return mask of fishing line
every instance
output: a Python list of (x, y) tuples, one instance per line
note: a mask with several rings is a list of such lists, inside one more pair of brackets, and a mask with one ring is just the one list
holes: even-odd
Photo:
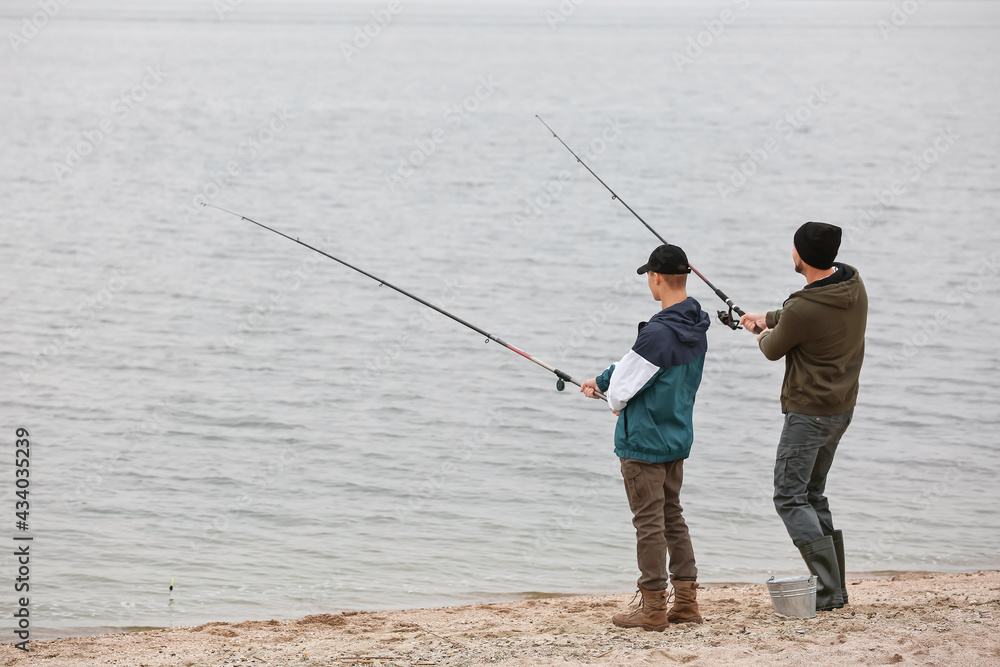
[[(572, 150), (540, 116), (535, 116), (552, 134), (576, 159), (590, 173), (611, 193), (612, 199), (618, 201), (650, 231), (659, 239), (662, 244), (667, 244), (666, 240), (634, 210), (611, 189), (580, 157), (576, 152)], [(739, 324), (739, 319), (733, 316), (734, 311), (740, 317), (746, 314), (743, 310), (733, 303), (731, 299), (711, 282), (689, 262), (690, 269), (723, 301), (729, 306), (729, 311), (717, 311), (717, 315), (722, 323), (734, 330), (742, 328)], [(760, 330), (751, 330), (755, 333), (760, 333)]]

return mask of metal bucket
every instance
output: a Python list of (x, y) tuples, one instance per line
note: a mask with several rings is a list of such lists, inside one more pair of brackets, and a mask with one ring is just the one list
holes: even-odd
[(816, 576), (802, 576), (780, 579), (776, 579), (772, 576), (767, 583), (775, 612), (782, 615), (799, 618), (814, 618), (816, 614)]

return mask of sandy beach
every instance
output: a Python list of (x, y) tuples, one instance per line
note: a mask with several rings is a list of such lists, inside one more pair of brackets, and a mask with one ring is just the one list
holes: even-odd
[(609, 622), (611, 613), (625, 608), (632, 595), (566, 596), (448, 608), (323, 614), (298, 619), (206, 624), (202, 626), (32, 642), (27, 654), (6, 643), (0, 650), (0, 665), (93, 665), (215, 667), (238, 665), (483, 665), (812, 665), (903, 664), (983, 666), (1000, 664), (1000, 571), (960, 573), (912, 573), (849, 580), (850, 606), (806, 620), (776, 616), (764, 584), (712, 584), (699, 593), (704, 625), (679, 625), (662, 633), (618, 629)]

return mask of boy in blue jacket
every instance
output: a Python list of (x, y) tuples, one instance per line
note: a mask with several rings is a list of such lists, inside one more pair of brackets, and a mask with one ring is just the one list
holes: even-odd
[[(692, 415), (696, 392), (700, 385), (707, 348), (708, 316), (686, 291), (687, 275), (691, 270), (683, 249), (669, 244), (657, 247), (637, 273), (646, 275), (651, 294), (663, 309), (642, 325), (632, 350), (598, 377), (585, 381), (580, 390), (592, 398), (596, 389), (606, 394), (611, 409), (618, 417), (615, 435), (615, 452), (621, 460), (621, 469), (637, 539), (637, 561), (641, 576), (637, 582), (643, 602), (635, 612), (615, 614), (614, 625), (662, 632), (671, 623), (702, 622), (696, 601), (697, 571), (693, 550), (679, 500), (684, 464), (693, 443)], [(666, 612), (666, 589), (672, 581), (676, 598), (670, 611)]]

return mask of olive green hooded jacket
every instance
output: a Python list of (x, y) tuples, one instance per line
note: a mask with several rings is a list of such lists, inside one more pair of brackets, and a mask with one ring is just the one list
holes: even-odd
[(766, 322), (771, 331), (765, 332), (760, 341), (760, 348), (768, 359), (775, 360), (785, 357), (786, 368), (781, 393), (782, 412), (793, 412), (810, 415), (836, 415), (855, 407), (859, 386), (859, 378), (864, 355), (868, 302), (865, 287), (858, 272), (854, 267), (838, 263), (838, 281), (827, 284), (831, 279), (825, 279), (792, 294), (780, 310), (767, 312)]

